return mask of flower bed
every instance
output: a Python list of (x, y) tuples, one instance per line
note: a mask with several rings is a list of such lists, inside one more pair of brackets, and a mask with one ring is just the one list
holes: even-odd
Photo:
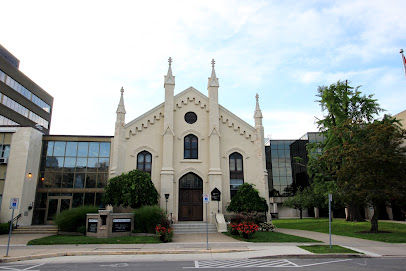
[(156, 231), (156, 233), (160, 240), (165, 243), (167, 242), (171, 242), (173, 237), (173, 229), (170, 227), (165, 227), (158, 224), (155, 229)]

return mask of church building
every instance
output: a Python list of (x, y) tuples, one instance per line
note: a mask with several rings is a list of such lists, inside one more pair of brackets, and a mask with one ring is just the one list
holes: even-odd
[[(227, 214), (226, 209), (239, 186), (245, 183), (254, 184), (256, 188), (269, 204), (268, 174), (265, 161), (264, 128), (262, 124), (262, 117), (257, 94), (254, 118), (254, 126), (247, 123), (218, 103), (219, 80), (216, 76), (214, 59), (212, 63), (212, 69), (207, 86), (208, 92), (207, 96), (194, 88), (190, 87), (174, 96), (175, 84), (175, 77), (172, 72), (172, 59), (169, 57), (169, 66), (167, 74), (164, 78), (164, 86), (165, 98), (164, 102), (137, 118), (126, 122), (125, 118), (124, 89), (121, 89), (121, 95), (116, 114), (115, 132), (112, 141), (110, 160), (109, 179), (131, 170), (136, 169), (150, 173), (153, 182), (160, 195), (160, 202), (161, 208), (167, 206), (168, 214), (172, 215), (172, 221), (206, 221), (205, 214), (207, 210), (209, 223), (215, 223), (215, 213)], [(221, 191), (220, 201), (211, 201), (207, 204), (203, 204), (202, 194), (207, 192), (210, 196), (211, 191)]]

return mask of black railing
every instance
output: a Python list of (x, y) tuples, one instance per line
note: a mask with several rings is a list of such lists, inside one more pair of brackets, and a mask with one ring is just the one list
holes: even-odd
[(15, 217), (14, 217), (12, 221), (11, 220), (7, 222), (9, 223), (13, 223), (14, 224), (15, 220), (16, 222), (15, 226), (13, 226), (13, 229), (16, 229), (18, 226), (18, 219), (22, 216), (21, 212), (20, 214)]

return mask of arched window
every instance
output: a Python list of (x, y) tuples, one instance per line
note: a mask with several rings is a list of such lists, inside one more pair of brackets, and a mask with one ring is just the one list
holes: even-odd
[(230, 178), (230, 194), (231, 198), (236, 194), (239, 188), (244, 182), (243, 163), (243, 159), (242, 155), (236, 152), (233, 152), (229, 157)]
[(150, 174), (151, 174), (152, 158), (152, 154), (146, 151), (141, 151), (137, 156), (137, 170), (149, 173)]
[(188, 135), (184, 137), (184, 159), (198, 159), (198, 139), (195, 135), (191, 134)]

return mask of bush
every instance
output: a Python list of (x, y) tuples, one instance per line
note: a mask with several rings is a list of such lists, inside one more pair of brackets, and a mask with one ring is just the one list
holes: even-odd
[(165, 224), (164, 221), (167, 220), (166, 215), (164, 210), (157, 205), (152, 205), (148, 206), (144, 206), (134, 210), (134, 232), (151, 233), (155, 233), (156, 231), (155, 229), (158, 224)]
[(232, 199), (230, 204), (226, 208), (228, 212), (234, 212), (238, 213), (243, 212), (249, 213), (250, 212), (268, 212), (268, 206), (265, 198), (259, 196), (259, 193), (257, 189), (255, 189), (253, 184), (245, 183), (239, 187), (237, 192)]
[(83, 226), (86, 227), (86, 213), (98, 213), (98, 207), (94, 206), (83, 206), (81, 207), (75, 208), (68, 210), (66, 210), (58, 214), (55, 218), (55, 223), (60, 231), (71, 232), (79, 232), (83, 231)]
[(1, 223), (0, 226), (0, 234), (8, 234), (9, 232), (10, 224), (8, 223)]

